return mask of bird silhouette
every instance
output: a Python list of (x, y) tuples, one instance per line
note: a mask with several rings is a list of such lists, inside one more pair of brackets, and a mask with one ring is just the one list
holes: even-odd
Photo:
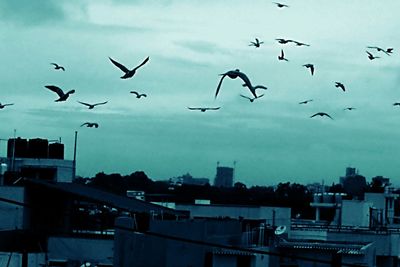
[(387, 48), (386, 50), (380, 47), (374, 46), (367, 46), (367, 48), (371, 49), (375, 49), (379, 52), (383, 52), (387, 55), (389, 55), (393, 53), (393, 48)]
[(272, 2), (279, 8), (290, 7), (288, 5), (277, 2)]
[(291, 41), (294, 43), (298, 46), (311, 46), (308, 44), (296, 41)]
[(309, 69), (310, 69), (311, 75), (315, 74), (314, 73), (315, 68), (313, 64), (307, 63), (309, 64), (304, 64), (303, 66)]
[(262, 94), (256, 97), (253, 97), (253, 98), (240, 94), (240, 96), (247, 99), (251, 102), (255, 102), (253, 101), (264, 96), (264, 94)]
[(394, 105), (392, 106), (400, 106), (400, 102), (396, 102), (392, 104)]
[(288, 39), (276, 38), (278, 39), (274, 39), (278, 41), (278, 43), (282, 44), (286, 44), (290, 42), (293, 42), (293, 40)]
[(136, 67), (134, 69), (130, 70), (120, 63), (119, 63), (111, 58), (109, 56), (110, 61), (121, 70), (125, 73), (122, 77), (119, 78), (124, 79), (125, 79), (133, 77), (136, 72), (136, 70), (140, 68), (142, 66), (148, 62), (149, 58), (148, 56), (141, 64), (140, 64)]
[(206, 112), (208, 110), (218, 110), (221, 108), (219, 107), (212, 108), (210, 107), (188, 107), (189, 110), (198, 110), (202, 112)]
[(282, 60), (287, 61), (289, 60), (284, 57), (284, 53), (283, 49), (281, 49), (281, 53), (282, 54), (278, 55), (278, 60)]
[(80, 127), (85, 126), (91, 128), (93, 127), (98, 128), (99, 127), (98, 123), (87, 122), (83, 123)]
[(215, 97), (216, 98), (219, 92), (220, 88), (222, 84), (223, 79), (227, 76), (232, 79), (235, 79), (239, 77), (244, 83), (244, 85), (243, 86), (248, 88), (255, 98), (256, 97), (257, 97), (256, 93), (256, 89), (262, 89), (266, 90), (268, 88), (266, 87), (261, 85), (253, 86), (250, 81), (248, 77), (242, 72), (238, 69), (234, 70), (232, 70), (222, 74), (219, 74), (222, 76), (216, 90)]
[(306, 104), (313, 101), (313, 99), (309, 99), (301, 102), (298, 103), (301, 104)]
[(135, 94), (136, 96), (136, 98), (147, 97), (147, 95), (143, 93), (141, 94), (137, 93), (139, 92), (134, 91), (130, 91), (131, 94)]
[(335, 82), (335, 87), (337, 88), (341, 88), (344, 92), (346, 90), (344, 85), (343, 84), (339, 82)]
[(347, 110), (352, 111), (350, 110), (354, 110), (357, 108), (351, 107), (346, 107), (348, 108), (344, 108), (344, 110)]
[(56, 86), (52, 85), (46, 85), (45, 87), (50, 90), (56, 93), (59, 97), (59, 99), (55, 100), (55, 102), (59, 102), (66, 101), (68, 99), (69, 95), (75, 93), (75, 90), (71, 90), (66, 93), (64, 93), (62, 89)]
[(65, 68), (64, 67), (59, 65), (56, 63), (50, 63), (50, 64), (55, 66), (54, 69), (56, 70), (60, 70), (60, 69), (64, 71), (65, 71)]
[(367, 50), (366, 52), (368, 55), (369, 60), (373, 60), (374, 59), (379, 58), (381, 57), (375, 56), (369, 52)]
[(255, 38), (255, 41), (251, 41), (249, 45), (249, 46), (253, 46), (257, 48), (259, 48), (261, 44), (265, 43), (264, 42), (260, 42), (258, 38)]
[(5, 104), (1, 104), (0, 102), (0, 109), (3, 109), (7, 106), (15, 105), (13, 103)]
[(316, 113), (313, 115), (309, 117), (312, 118), (316, 116), (322, 116), (320, 117), (325, 116), (326, 116), (333, 120), (333, 118), (328, 114), (324, 112), (320, 112)]
[(99, 105), (103, 105), (109, 102), (107, 101), (99, 103), (91, 104), (83, 102), (77, 101), (77, 102), (82, 104), (88, 106), (88, 109), (92, 109), (96, 106)]

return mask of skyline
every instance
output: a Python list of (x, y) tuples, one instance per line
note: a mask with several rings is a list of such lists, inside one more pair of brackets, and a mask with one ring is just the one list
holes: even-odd
[[(394, 185), (399, 177), (397, 157), (400, 146), (397, 141), (400, 131), (398, 124), (400, 110), (392, 104), (400, 101), (399, 53), (400, 37), (393, 34), (400, 23), (395, 15), (400, 3), (394, 0), (383, 3), (357, 0), (349, 2), (342, 1), (317, 5), (315, 0), (285, 1), (289, 8), (279, 9), (272, 2), (256, 1), (251, 5), (238, 1), (193, 1), (184, 3), (172, 0), (167, 2), (110, 0), (98, 1), (17, 1), (7, 0), (0, 3), (0, 48), (3, 56), (0, 103), (15, 103), (0, 111), (0, 138), (11, 138), (15, 128), (19, 137), (56, 139), (60, 137), (65, 145), (66, 159), (72, 159), (74, 132), (78, 130), (77, 174), (86, 177), (101, 172), (126, 174), (142, 170), (152, 179), (165, 179), (189, 172), (194, 177), (214, 177), (216, 162), (230, 167), (237, 160), (235, 179), (249, 185), (275, 184), (288, 181), (302, 183), (325, 180), (327, 185), (338, 180), (348, 166), (357, 168), (368, 180), (377, 175), (389, 177)], [(222, 73), (237, 68), (247, 74), (253, 83), (268, 86), (263, 97), (251, 102), (239, 95), (252, 96), (238, 81), (225, 78), (216, 100), (214, 94)], [(146, 58), (151, 58), (131, 79), (120, 80), (122, 72), (111, 63), (108, 56), (130, 68), (136, 66)], [(46, 89), (45, 85), (55, 85), (65, 90), (75, 89), (76, 93), (70, 96), (66, 102), (55, 103), (56, 95)], [(278, 44), (275, 38), (285, 38), (307, 43), (310, 47)], [(394, 47), (392, 56), (372, 50), (366, 46)], [(186, 107), (222, 107), (218, 111), (194, 112)], [(76, 101), (88, 103), (109, 102), (91, 110)], [(333, 119), (322, 117), (309, 118), (317, 112), (327, 112)], [(100, 128), (79, 127), (86, 122), (98, 122)], [(132, 90), (147, 94), (146, 98), (137, 99), (131, 94)], [(53, 70), (52, 61), (65, 67), (65, 72)], [(314, 76), (303, 65), (308, 63), (315, 64)], [(258, 48), (248, 45), (256, 38), (263, 42)], [(277, 60), (282, 48), (289, 62)], [(346, 93), (335, 87), (335, 82), (346, 84)], [(381, 58), (369, 60), (366, 50)], [(0, 141), (1, 155), (5, 155), (4, 142)], [(297, 104), (308, 99), (315, 100), (305, 105)], [(352, 111), (342, 110), (351, 106), (358, 108)]]

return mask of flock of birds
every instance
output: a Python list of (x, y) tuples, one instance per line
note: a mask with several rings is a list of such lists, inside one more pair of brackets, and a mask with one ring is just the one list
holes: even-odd
[[(264, 96), (264, 94), (257, 94), (257, 90), (267, 90), (267, 87), (263, 85), (253, 85), (249, 77), (238, 69), (234, 69), (218, 75), (221, 76), (215, 92), (215, 100), (220, 92), (224, 78), (237, 79), (242, 81), (242, 86), (248, 89), (252, 95), (251, 97), (241, 94), (240, 96), (252, 102)], [(109, 57), (109, 59), (112, 64), (123, 72), (121, 79), (128, 79), (133, 77), (136, 73), (138, 69), (145, 65), (149, 61), (149, 57), (147, 57), (138, 65), (132, 69), (127, 68), (126, 66)], [(67, 100), (71, 94), (75, 94), (75, 90), (64, 91), (60, 87), (53, 85), (46, 85), (45, 87), (59, 96), (54, 102), (62, 102)], [(292, 44), (299, 47), (304, 46), (309, 48), (310, 44), (290, 39), (277, 38), (275, 39), (278, 43), (283, 45)], [(374, 50), (378, 53), (380, 52), (390, 56), (393, 52), (394, 48), (386, 48), (386, 49), (376, 46), (367, 46), (367, 49)], [(205, 112), (210, 110), (215, 111), (219, 110), (222, 107), (186, 107), (190, 110)], [(88, 107), (88, 109), (94, 109), (96, 106), (108, 104), (108, 101), (96, 103), (90, 103), (79, 101), (76, 102)], [(256, 48), (259, 48), (265, 43), (256, 38), (248, 44)], [(315, 66), (311, 63), (301, 65), (310, 71), (311, 76), (313, 76), (315, 72)], [(311, 119), (317, 116), (325, 116), (331, 119), (334, 119), (327, 112), (318, 112), (310, 116)], [(98, 128), (99, 124), (95, 122), (86, 122), (80, 125), (82, 126)], [(285, 56), (284, 50), (282, 48), (277, 58), (280, 61), (289, 61)], [(369, 60), (374, 60), (380, 57), (367, 50), (366, 52)], [(135, 91), (131, 91), (129, 92), (137, 97), (135, 98), (147, 97), (146, 94)], [(345, 85), (341, 82), (335, 82), (335, 87), (341, 89), (344, 93), (346, 90)], [(54, 70), (61, 71), (65, 71), (64, 67), (56, 63), (49, 63), (54, 66)], [(289, 5), (278, 2), (272, 2), (279, 8), (289, 8)], [(298, 104), (304, 105), (313, 101), (313, 98), (299, 102)], [(0, 102), (0, 109), (3, 109), (8, 106), (14, 105), (13, 103), (1, 104)], [(348, 107), (343, 110), (355, 110), (356, 108), (352, 107)], [(400, 102), (395, 102), (393, 106), (400, 106)]]

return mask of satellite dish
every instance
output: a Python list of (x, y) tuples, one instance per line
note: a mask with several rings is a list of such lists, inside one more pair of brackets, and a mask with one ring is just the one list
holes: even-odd
[(274, 233), (276, 234), (274, 235), (279, 235), (283, 234), (286, 230), (286, 226), (282, 225), (280, 226), (279, 226), (276, 228)]

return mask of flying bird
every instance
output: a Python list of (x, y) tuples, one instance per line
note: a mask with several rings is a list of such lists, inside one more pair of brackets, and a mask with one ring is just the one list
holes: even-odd
[(386, 50), (380, 47), (374, 46), (368, 46), (367, 48), (371, 49), (375, 49), (379, 52), (383, 52), (387, 55), (389, 55), (393, 53), (393, 48), (387, 48)]
[(46, 85), (45, 87), (50, 90), (56, 93), (59, 97), (60, 98), (54, 101), (57, 102), (66, 101), (68, 99), (69, 95), (75, 93), (75, 90), (71, 90), (66, 93), (64, 93), (62, 89), (56, 86), (52, 85)]
[(284, 57), (284, 53), (283, 49), (281, 49), (281, 53), (282, 54), (278, 55), (278, 60), (282, 60), (287, 61), (289, 60)]
[(91, 104), (83, 102), (77, 101), (77, 102), (82, 104), (88, 106), (88, 109), (92, 109), (96, 106), (98, 105), (102, 105), (108, 103), (108, 101), (103, 102), (99, 103)]
[(293, 42), (293, 40), (288, 39), (276, 38), (278, 39), (274, 39), (278, 41), (278, 43), (282, 44), (286, 44), (290, 42)]
[(86, 123), (84, 123), (79, 127), (85, 126), (91, 128), (93, 127), (98, 128), (99, 127), (98, 123), (84, 122)]
[(255, 102), (253, 101), (264, 96), (264, 94), (262, 94), (256, 97), (253, 97), (253, 98), (240, 94), (240, 96), (247, 99), (251, 102)]
[(347, 110), (352, 111), (350, 110), (354, 110), (357, 108), (351, 107), (346, 107), (348, 108), (344, 108), (344, 110)]
[(257, 97), (255, 90), (258, 89), (262, 89), (266, 90), (268, 88), (266, 87), (261, 85), (253, 86), (250, 81), (248, 77), (242, 72), (241, 73), (239, 69), (235, 69), (237, 70), (232, 70), (222, 74), (219, 74), (222, 76), (216, 90), (215, 97), (216, 98), (219, 92), (220, 88), (222, 84), (223, 79), (227, 76), (232, 79), (235, 79), (239, 77), (244, 83), (244, 85), (243, 86), (248, 88), (250, 90), (254, 97)]
[(255, 38), (255, 42), (253, 41), (250, 42), (249, 46), (253, 46), (257, 48), (259, 48), (261, 44), (265, 43), (264, 42), (260, 42), (258, 38)]
[(392, 106), (400, 106), (400, 102), (396, 102), (392, 104), (394, 105)]
[(13, 103), (5, 104), (1, 104), (0, 102), (0, 109), (3, 109), (7, 106), (15, 105)]
[(198, 110), (202, 112), (206, 112), (208, 110), (218, 110), (221, 108), (219, 107), (212, 108), (210, 107), (188, 107), (189, 110)]
[(335, 82), (335, 87), (340, 88), (344, 91), (345, 91), (345, 87), (342, 83), (338, 82)]
[(147, 95), (143, 93), (141, 94), (137, 93), (139, 92), (134, 91), (130, 91), (131, 94), (135, 94), (136, 96), (136, 98), (147, 97)]
[(288, 5), (277, 2), (272, 2), (279, 8), (290, 7)]
[(301, 102), (298, 103), (301, 104), (306, 104), (313, 101), (313, 99), (309, 99)]
[(326, 116), (333, 120), (333, 118), (328, 114), (324, 112), (320, 112), (316, 113), (313, 115), (309, 117), (312, 118), (316, 116), (322, 116), (320, 117), (325, 116)]
[(314, 73), (314, 71), (315, 69), (313, 64), (304, 64), (303, 66), (309, 69), (310, 69), (311, 75), (315, 74)]
[(136, 70), (140, 68), (142, 66), (148, 62), (149, 58), (148, 56), (141, 64), (140, 64), (136, 67), (134, 69), (130, 70), (123, 65), (121, 64), (109, 57), (110, 61), (121, 70), (125, 73), (122, 77), (119, 78), (124, 79), (125, 79), (133, 77), (136, 72)]
[(375, 56), (369, 52), (367, 50), (366, 52), (368, 55), (369, 60), (373, 60), (374, 59), (379, 58), (381, 57)]
[(51, 63), (49, 64), (54, 65), (54, 69), (56, 70), (60, 70), (60, 69), (64, 71), (65, 71), (65, 68), (64, 67), (59, 65), (56, 63)]

